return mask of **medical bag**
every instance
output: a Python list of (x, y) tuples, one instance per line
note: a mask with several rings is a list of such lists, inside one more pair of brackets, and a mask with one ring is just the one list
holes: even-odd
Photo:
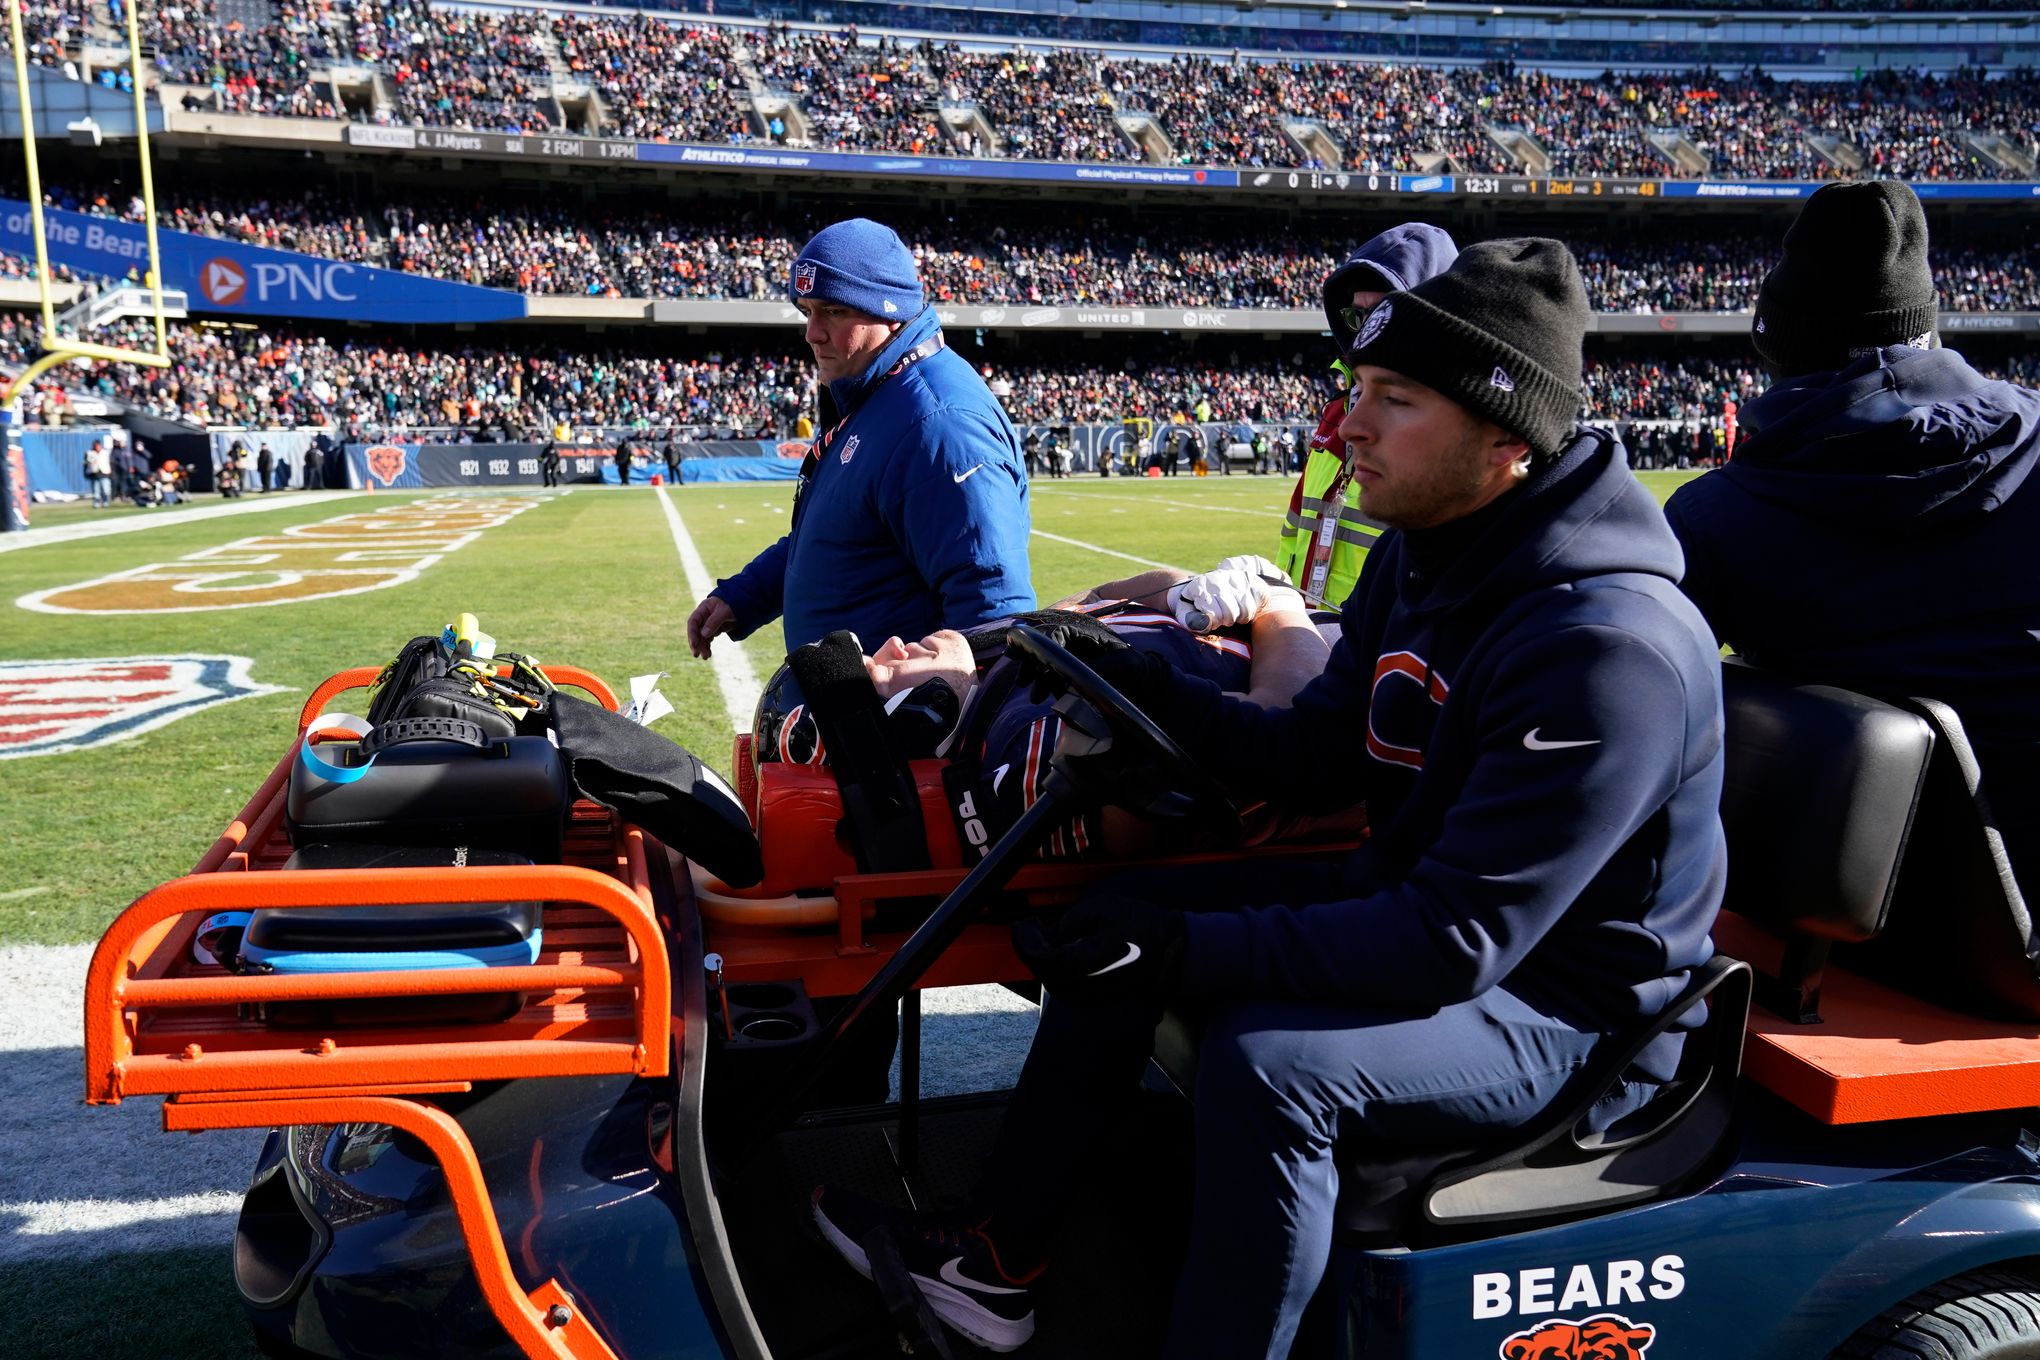
[(559, 862), (571, 799), (565, 762), (550, 736), (490, 736), (474, 721), (442, 717), (395, 718), (337, 742), (315, 724), (300, 745), (290, 773), (286, 802), (286, 826), (293, 846), (348, 842), (425, 846), (457, 845), (522, 853), (539, 862)]
[[(247, 922), (238, 947), (237, 972), (298, 976), (371, 971), (413, 971), (530, 965), (537, 961), (542, 939), (542, 904), (534, 900), (487, 904), (415, 904), (255, 910)], [(521, 993), (508, 992), (265, 1003), (262, 1019), (284, 1027), (364, 1026), (448, 1022), (490, 1022), (513, 1017), (524, 1003)], [(359, 844), (308, 844), (293, 852), (284, 869), (438, 869), (531, 864), (530, 858), (503, 850)]]

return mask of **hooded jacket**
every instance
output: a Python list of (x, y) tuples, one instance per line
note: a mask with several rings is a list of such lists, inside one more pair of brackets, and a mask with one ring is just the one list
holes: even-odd
[(2040, 393), (1982, 378), (1955, 351), (1892, 347), (1876, 351), (1841, 370), (1784, 380), (1741, 409), (1743, 436), (1731, 462), (1678, 490), (1666, 513), (1688, 556), (1685, 588), (1723, 641), (1753, 663), (1853, 689), (1933, 697), (1953, 705), (1979, 747), (2040, 742), (2040, 485), (2022, 493), (2040, 457)]
[(930, 307), (901, 329), (863, 372), (828, 383), (822, 402), (822, 430), (833, 432), (796, 495), (789, 532), (734, 576), (718, 581), (715, 591), (735, 612), (737, 640), (781, 615), (787, 650), (846, 627), (872, 648), (894, 634), (913, 641), (944, 627), (965, 628), (1033, 608), (1028, 549), (1031, 521), (1019, 440), (1006, 414), (967, 360), (945, 347), (911, 360), (917, 346), (940, 339), (938, 316)]
[(1315, 770), (1313, 811), (1367, 801), (1372, 837), (1346, 863), (1344, 900), (1187, 916), (1186, 989), (1217, 998), (1276, 997), (1412, 1008), (1446, 1006), (1500, 986), (1568, 1023), (1605, 1032), (1661, 1011), (1710, 951), (1709, 934), (1726, 878), (1718, 807), (1722, 782), (1719, 658), (1703, 619), (1678, 589), (1682, 556), (1655, 503), (1631, 475), (1619, 444), (1590, 432), (1519, 490), (1435, 581), (1414, 566), (1404, 534), (1387, 533), (1343, 614), (1343, 634), (1322, 674), (1285, 710), (1263, 710), (1179, 678), (1159, 704), (1161, 720), (1242, 794), (1293, 793), (1295, 770)]
[(1404, 291), (1449, 269), (1459, 253), (1450, 234), (1428, 223), (1404, 223), (1372, 238), (1325, 279), (1320, 296), (1338, 353), (1342, 356), (1356, 338), (1354, 329), (1346, 325), (1338, 313), (1351, 304), (1352, 294), (1364, 284), (1380, 284), (1384, 292)]

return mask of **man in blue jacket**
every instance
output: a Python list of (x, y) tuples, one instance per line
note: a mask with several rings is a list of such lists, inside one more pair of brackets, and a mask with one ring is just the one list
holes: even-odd
[(891, 229), (862, 218), (824, 228), (800, 251), (787, 282), (788, 296), (806, 318), (805, 338), (815, 357), (822, 385), (820, 434), (804, 466), (788, 533), (701, 601), (687, 622), (692, 653), (706, 659), (712, 638), (724, 632), (739, 640), (779, 617), (788, 651), (846, 627), (872, 647), (889, 637), (918, 638), (944, 627), (966, 627), (1033, 608), (1028, 549), (1031, 521), (1019, 439), (1005, 412), (968, 361), (946, 348), (936, 315), (925, 305), (912, 254)]
[(1810, 198), (1785, 238), (1783, 257), (1762, 284), (1751, 337), (1778, 380), (1741, 411), (1743, 436), (1729, 464), (1681, 488), (1666, 509), (1688, 559), (1685, 588), (1725, 643), (1754, 664), (1872, 693), (1936, 697), (1955, 708), (1978, 752), (1985, 792), (2027, 896), (2040, 891), (2040, 488), (2025, 487), (2040, 459), (2040, 392), (1982, 378), (1958, 353), (1938, 347), (1936, 295), (1928, 262), (1926, 222), (1916, 195), (1903, 183), (1884, 180), (1826, 186)]
[[(1612, 439), (1574, 430), (1588, 303), (1572, 256), (1556, 241), (1520, 238), (1471, 246), (1446, 273), (1386, 298), (1366, 317), (1351, 355), (1356, 381), (1339, 433), (1353, 447), (1365, 512), (1391, 526), (1348, 604), (1326, 670), (1283, 711), (1259, 709), (1137, 652), (1108, 653), (1093, 664), (1243, 797), (1283, 795), (1328, 809), (1366, 800), (1371, 838), (1342, 865), (1199, 867), (1183, 877), (1128, 877), (1085, 897), (1049, 929), (1022, 923), (1014, 943), (1052, 994), (970, 1219), (905, 1218), (826, 1188), (814, 1203), (821, 1231), (854, 1266), (871, 1223), (890, 1220), (935, 1312), (967, 1333), (1010, 1349), (1032, 1333), (1032, 1296), (1094, 1134), (1137, 1085), (1164, 1002), (1178, 999), (1210, 1011), (1196, 1076), (1196, 1171), (1192, 1231), (1166, 1346), (1169, 1356), (1283, 1357), (1328, 1259), (1338, 1187), (1333, 1142), (1353, 1137), (1477, 1144), (1535, 1117), (1603, 1043), (1662, 1011), (1706, 957), (1724, 880), (1719, 658), (1703, 619), (1679, 590), (1680, 549)], [(1596, 1118), (1603, 1124), (1640, 1105), (1673, 1071), (1683, 1034), (1653, 1043)]]

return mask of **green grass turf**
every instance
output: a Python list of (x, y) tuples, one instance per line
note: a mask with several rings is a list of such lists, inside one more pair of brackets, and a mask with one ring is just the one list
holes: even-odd
[[(196, 508), (227, 503), (213, 495), (201, 495), (182, 500), (178, 504), (144, 508), (127, 501), (118, 502), (105, 509), (95, 508), (88, 497), (75, 502), (35, 504), (30, 509), (30, 524), (33, 529), (64, 527), (86, 523), (117, 522), (141, 519), (169, 519)], [(281, 504), (288, 504), (289, 496), (272, 494)], [(257, 497), (248, 497), (250, 503)]]
[[(0, 659), (42, 659), (204, 651), (250, 656), (255, 680), (289, 690), (218, 706), (107, 748), (0, 763), (11, 828), (0, 840), (0, 943), (63, 943), (93, 939), (117, 910), (149, 887), (188, 868), (283, 754), (305, 693), (334, 670), (384, 661), (409, 637), (468, 610), (506, 647), (584, 666), (621, 690), (630, 675), (668, 670), (663, 688), (677, 709), (658, 729), (720, 767), (727, 767), (731, 728), (713, 670), (685, 654), (684, 620), (693, 604), (666, 521), (653, 495), (589, 489), (548, 500), (444, 558), (412, 583), (360, 595), (264, 608), (161, 615), (49, 615), (11, 607), (20, 595), (157, 562), (246, 536), (403, 502), (403, 496), (309, 504), (283, 497), (271, 513), (188, 522), (166, 513), (150, 531), (0, 553), (0, 607), (7, 610)], [(1077, 479), (1035, 483), (1032, 569), (1043, 602), (1143, 569), (1142, 560), (1195, 569), (1236, 551), (1272, 553), (1288, 478)], [(784, 529), (791, 487), (784, 484), (685, 487), (669, 493), (712, 576), (731, 574)], [(775, 624), (749, 638), (745, 648), (761, 680), (783, 659)], [(1656, 473), (1642, 479), (1660, 498), (1692, 474)]]

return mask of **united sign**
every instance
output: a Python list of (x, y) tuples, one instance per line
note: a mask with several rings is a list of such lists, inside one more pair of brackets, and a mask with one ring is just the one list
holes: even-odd
[(250, 659), (224, 655), (175, 655), (95, 659), (0, 662), (0, 760), (87, 749), (158, 728), (199, 709), (251, 696), (279, 692), (279, 687), (255, 684), (249, 679)]

